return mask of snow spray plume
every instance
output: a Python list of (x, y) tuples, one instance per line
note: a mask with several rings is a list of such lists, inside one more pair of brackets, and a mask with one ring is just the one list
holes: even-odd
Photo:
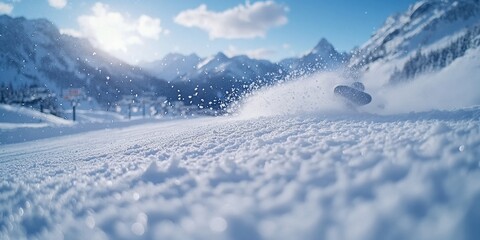
[(345, 72), (322, 72), (303, 77), (281, 82), (275, 85), (251, 93), (242, 99), (236, 112), (239, 118), (253, 118), (283, 115), (293, 115), (317, 113), (324, 114), (337, 114), (352, 113), (352, 110), (347, 108), (344, 102), (334, 96), (333, 90), (336, 85), (350, 85), (354, 79), (364, 83), (366, 90), (373, 98), (372, 102), (366, 106), (358, 107), (354, 112), (360, 112), (383, 115), (398, 114), (436, 110), (451, 110), (480, 105), (480, 95), (478, 91), (480, 83), (474, 76), (480, 75), (480, 53), (480, 48), (467, 54), (464, 58), (455, 61), (447, 67), (437, 72), (423, 74), (407, 82), (391, 84), (388, 80), (392, 73), (379, 71), (375, 73), (365, 74), (359, 79), (350, 76)]
[(343, 113), (348, 111), (343, 102), (335, 97), (333, 91), (334, 87), (339, 84), (348, 84), (349, 81), (336, 72), (322, 72), (282, 82), (274, 86), (268, 87), (252, 93), (242, 101), (238, 113), (238, 118), (253, 118), (283, 115), (293, 115), (313, 113), (322, 113), (326, 114)]

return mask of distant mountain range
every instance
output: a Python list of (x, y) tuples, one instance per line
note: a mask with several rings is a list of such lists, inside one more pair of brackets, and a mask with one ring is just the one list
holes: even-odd
[(180, 81), (187, 81), (204, 82), (221, 77), (229, 77), (237, 79), (247, 79), (251, 82), (260, 79), (271, 79), (273, 75), (278, 78), (289, 74), (297, 76), (324, 70), (334, 70), (346, 64), (349, 58), (348, 53), (340, 53), (336, 51), (333, 45), (323, 37), (319, 42), (309, 53), (297, 58), (287, 58), (277, 63), (273, 63), (266, 60), (262, 60), (252, 59), (244, 55), (236, 56), (229, 58), (224, 53), (220, 52), (213, 56), (205, 58), (200, 58), (197, 54), (184, 55), (177, 53), (171, 53), (166, 55), (163, 59), (151, 62), (146, 62), (139, 64), (142, 68), (151, 74), (156, 76), (173, 82)]
[(330, 71), (339, 69), (348, 73), (350, 77), (357, 79), (379, 72), (386, 75), (378, 80), (378, 84), (393, 84), (411, 80), (417, 75), (444, 68), (456, 59), (461, 57), (470, 49), (480, 46), (480, 0), (422, 0), (412, 5), (405, 13), (393, 15), (387, 19), (385, 23), (365, 44), (349, 53), (339, 53), (326, 39), (322, 39), (309, 53), (297, 58), (289, 58), (275, 63), (265, 60), (252, 59), (246, 56), (228, 57), (220, 52), (213, 56), (202, 58), (195, 54), (185, 55), (174, 53), (169, 54), (159, 61), (133, 66), (117, 59), (100, 50), (96, 49), (86, 40), (60, 34), (57, 28), (47, 20), (28, 20), (24, 18), (14, 18), (4, 15), (0, 17), (0, 82), (4, 85), (12, 84), (18, 86), (32, 83), (47, 87), (51, 92), (61, 93), (62, 89), (76, 87), (85, 89), (87, 95), (95, 99), (100, 105), (107, 106), (119, 101), (126, 95), (137, 95), (152, 94), (165, 97), (169, 101), (181, 101), (186, 105), (194, 105), (203, 108), (221, 109), (250, 90), (274, 83), (279, 80), (313, 73), (319, 71)]

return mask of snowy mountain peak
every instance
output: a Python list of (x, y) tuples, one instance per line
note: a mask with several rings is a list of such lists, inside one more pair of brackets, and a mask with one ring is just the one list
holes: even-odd
[(218, 53), (212, 56), (206, 58), (202, 60), (197, 64), (196, 69), (200, 72), (208, 72), (212, 70), (213, 69), (215, 69), (215, 71), (218, 71), (218, 66), (222, 64), (225, 65), (230, 59), (222, 52), (218, 52)]
[(222, 62), (228, 60), (229, 58), (222, 52), (218, 52), (214, 57), (213, 59), (218, 62)]
[(335, 52), (335, 48), (334, 47), (327, 39), (323, 38), (319, 41), (319, 42), (312, 50), (310, 53), (312, 54), (321, 55), (327, 55), (333, 52)]
[(292, 58), (284, 59), (278, 63), (285, 69), (290, 72), (292, 76), (308, 74), (319, 71), (329, 71), (334, 70), (341, 66), (345, 63), (347, 59), (347, 55), (342, 53), (337, 52), (332, 44), (326, 39), (322, 38), (314, 48), (307, 54), (299, 58)]
[(142, 63), (141, 66), (150, 73), (156, 77), (170, 81), (172, 81), (179, 77), (184, 75), (190, 71), (194, 70), (202, 59), (196, 54), (185, 55), (178, 53), (170, 53), (160, 60), (155, 61), (147, 63)]

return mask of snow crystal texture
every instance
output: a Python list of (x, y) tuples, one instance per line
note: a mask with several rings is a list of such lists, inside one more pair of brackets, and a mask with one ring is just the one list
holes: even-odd
[(480, 108), (444, 112), (438, 111), (390, 116), (367, 115), (345, 116), (306, 115), (295, 117), (280, 116), (250, 120), (237, 120), (230, 118), (209, 118), (166, 122), (99, 131), (18, 144), (0, 146), (0, 239), (323, 239), (477, 239), (480, 234)]

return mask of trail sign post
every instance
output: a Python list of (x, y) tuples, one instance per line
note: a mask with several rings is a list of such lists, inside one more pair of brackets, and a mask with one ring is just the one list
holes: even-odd
[(63, 90), (63, 98), (71, 101), (72, 109), (72, 117), (73, 121), (76, 121), (76, 107), (80, 99), (86, 97), (82, 88), (69, 88), (65, 90)]

